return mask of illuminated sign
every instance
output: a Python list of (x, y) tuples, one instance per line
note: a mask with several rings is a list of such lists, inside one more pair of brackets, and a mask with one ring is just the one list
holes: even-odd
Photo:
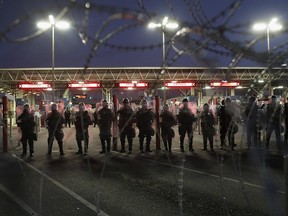
[(119, 83), (119, 87), (124, 88), (133, 88), (134, 87), (134, 83)]
[(100, 87), (100, 83), (69, 83), (68, 86), (68, 88), (98, 88)]
[(29, 90), (34, 89), (44, 89), (51, 88), (51, 84), (39, 83), (40, 84), (34, 83), (36, 84), (28, 83), (21, 83), (23, 84), (19, 84), (18, 87), (20, 89), (24, 89), (25, 91), (25, 89)]
[(148, 87), (148, 83), (143, 83), (139, 82), (135, 83), (131, 82), (133, 83), (118, 83), (118, 86), (121, 88), (135, 88), (133, 87), (139, 88), (143, 88)]
[(136, 83), (136, 87), (140, 87), (138, 88), (144, 87), (148, 87), (148, 83)]
[(165, 83), (166, 88), (167, 87), (183, 87), (181, 88), (190, 87), (195, 87), (196, 85), (196, 83), (194, 82), (177, 82), (173, 81), (175, 82), (171, 82)]
[(82, 99), (88, 98), (87, 97), (87, 95), (83, 94), (77, 94), (76, 93), (75, 98)]
[(211, 82), (210, 85), (212, 87), (236, 87), (240, 85), (240, 83), (238, 82), (233, 81), (231, 82), (223, 82), (219, 81), (217, 82)]

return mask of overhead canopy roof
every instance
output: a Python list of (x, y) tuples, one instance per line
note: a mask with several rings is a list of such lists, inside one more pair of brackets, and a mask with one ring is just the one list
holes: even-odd
[[(169, 67), (165, 69), (165, 80), (193, 80), (200, 84), (207, 84), (213, 80), (221, 80), (225, 79), (241, 81), (241, 85), (250, 85), (258, 79), (271, 80), (274, 82), (287, 82), (288, 78), (288, 68), (273, 68), (269, 70), (264, 67), (239, 67), (235, 68), (221, 67), (216, 68), (194, 67)], [(122, 81), (146, 81), (151, 83), (155, 83), (158, 77), (159, 82), (164, 79), (163, 72), (163, 68), (159, 67), (114, 67), (110, 68), (89, 68), (85, 69), (81, 68), (54, 68), (54, 80), (56, 88), (65, 88), (69, 82), (84, 81), (96, 81), (105, 84), (113, 84)], [(3, 86), (9, 86), (24, 82), (52, 82), (52, 68), (6, 68), (4, 69), (0, 69), (0, 81)]]

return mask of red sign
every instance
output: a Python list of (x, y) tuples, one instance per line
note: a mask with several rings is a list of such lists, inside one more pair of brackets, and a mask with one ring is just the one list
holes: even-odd
[(23, 84), (19, 84), (18, 87), (20, 89), (28, 90), (35, 89), (44, 89), (51, 88), (51, 84), (47, 84), (43, 83), (39, 84), (35, 83), (36, 84), (30, 83), (21, 83)]
[(122, 88), (135, 88), (133, 87), (139, 88), (143, 88), (148, 87), (148, 83), (142, 83), (138, 82), (140, 83), (136, 82), (138, 83), (118, 83), (119, 87)]
[(98, 88), (100, 87), (100, 83), (69, 83), (68, 86), (68, 88)]
[(231, 82), (223, 82), (219, 81), (217, 82), (211, 82), (210, 85), (212, 87), (236, 87), (240, 85), (240, 83), (238, 82), (233, 81)]
[(164, 86), (169, 87), (179, 87), (183, 88), (188, 87), (195, 87), (196, 85), (196, 83), (194, 82), (169, 82), (164, 84), (166, 85)]

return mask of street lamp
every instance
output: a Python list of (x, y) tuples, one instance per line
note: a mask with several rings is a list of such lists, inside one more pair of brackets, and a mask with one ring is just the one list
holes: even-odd
[(37, 26), (38, 28), (46, 30), (46, 29), (51, 28), (52, 32), (52, 101), (55, 102), (55, 75), (54, 77), (55, 57), (54, 44), (55, 26), (59, 29), (64, 30), (68, 29), (70, 26), (70, 24), (66, 21), (57, 21), (56, 23), (53, 15), (49, 15), (49, 22), (45, 21), (41, 21), (37, 23)]
[(166, 68), (166, 64), (165, 60), (166, 58), (165, 37), (165, 33), (166, 29), (171, 29), (169, 30), (176, 29), (177, 29), (179, 25), (175, 22), (170, 22), (168, 21), (168, 17), (164, 17), (164, 18), (162, 21), (162, 23), (157, 23), (151, 22), (148, 24), (148, 28), (152, 29), (157, 28), (161, 28), (162, 34), (162, 65), (163, 71), (162, 69), (161, 74), (163, 74), (164, 84), (163, 99), (165, 105), (166, 99), (166, 93), (165, 80)]
[[(253, 26), (253, 30), (258, 31), (266, 31), (267, 44), (268, 58), (268, 70), (270, 70), (270, 50), (270, 32), (274, 32), (279, 31), (284, 27), (279, 23), (277, 23), (278, 19), (277, 18), (273, 18), (269, 23), (265, 23), (263, 22), (259, 23), (255, 23)], [(271, 73), (269, 73), (270, 82), (269, 85), (269, 92), (271, 95), (273, 90), (271, 87), (271, 82), (272, 76), (271, 78)]]

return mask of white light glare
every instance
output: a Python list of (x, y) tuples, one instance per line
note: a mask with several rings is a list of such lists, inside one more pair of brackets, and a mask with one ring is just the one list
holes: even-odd
[(160, 23), (156, 23), (152, 22), (148, 24), (148, 28), (154, 29), (153, 28), (161, 27), (161, 24)]
[(70, 24), (66, 21), (60, 21), (56, 23), (56, 27), (60, 29), (63, 29), (64, 30), (69, 28), (70, 26)]
[(264, 81), (265, 80), (262, 79), (258, 80), (258, 83), (264, 83)]
[(49, 22), (41, 21), (37, 23), (37, 27), (40, 29), (44, 29), (45, 30), (51, 27), (51, 24)]
[(267, 24), (263, 22), (254, 24), (253, 27), (253, 29), (257, 31), (261, 31), (269, 29), (271, 31), (277, 31), (281, 30), (283, 26), (281, 24), (277, 23), (278, 19), (276, 18), (274, 18)]

